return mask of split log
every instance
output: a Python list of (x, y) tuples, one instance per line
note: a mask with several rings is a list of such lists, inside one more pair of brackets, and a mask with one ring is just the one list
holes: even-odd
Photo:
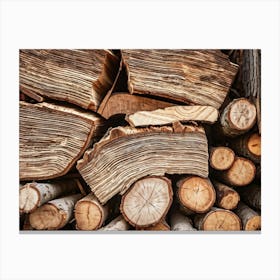
[(171, 230), (174, 231), (196, 231), (196, 230), (193, 226), (193, 224), (190, 218), (184, 215), (178, 211), (176, 211), (171, 214), (170, 219)]
[(177, 191), (179, 202), (185, 207), (197, 213), (203, 213), (208, 211), (214, 204), (216, 199), (216, 195), (215, 190), (211, 182), (208, 178), (203, 178), (196, 176), (188, 176), (181, 179), (176, 183), (177, 187)]
[(220, 122), (222, 130), (225, 135), (229, 137), (235, 137), (243, 134), (250, 130), (254, 125), (256, 121), (256, 109), (255, 105), (245, 98), (238, 98), (240, 99), (235, 99), (230, 103), (226, 107), (223, 111), (220, 118)]
[(112, 220), (109, 224), (99, 229), (101, 231), (124, 231), (129, 230), (131, 226), (127, 222), (123, 217), (122, 215), (119, 215), (116, 219)]
[(233, 150), (227, 147), (221, 146), (217, 147), (213, 147), (210, 149), (209, 162), (211, 167), (216, 170), (225, 170), (229, 169), (232, 165), (234, 161), (235, 157), (235, 154)]
[(155, 225), (161, 221), (166, 215), (172, 203), (173, 199), (173, 193), (170, 179), (163, 177), (150, 176), (139, 180), (135, 183), (132, 186), (123, 196), (122, 199), (120, 209), (123, 216), (131, 225), (135, 227), (139, 227), (143, 228)]
[(171, 124), (172, 123), (178, 121), (184, 122), (189, 121), (197, 121), (209, 123), (213, 123), (217, 121), (218, 115), (218, 110), (211, 106), (171, 106), (173, 107), (168, 107), (164, 109), (158, 109), (154, 111), (139, 111), (133, 114), (125, 116), (126, 121), (132, 126), (136, 127), (140, 126), (159, 125)]
[(80, 173), (100, 202), (104, 204), (117, 193), (124, 194), (133, 183), (142, 178), (149, 175), (163, 176), (165, 173), (170, 174), (190, 174), (197, 175), (201, 177), (208, 177), (208, 153), (207, 140), (203, 128), (192, 126), (184, 126), (178, 123), (174, 123), (172, 127), (154, 127), (137, 129), (129, 127), (117, 127), (110, 130), (107, 133), (92, 149), (85, 152), (83, 159), (78, 161), (77, 168)]
[(128, 78), (128, 88), (130, 93), (147, 94), (155, 96), (159, 96), (173, 100), (180, 101), (189, 104), (212, 106), (219, 109), (227, 94), (237, 72), (238, 66), (230, 62), (227, 56), (219, 50), (133, 50), (122, 50), (122, 58), (127, 70)]
[(65, 226), (73, 217), (73, 212), (75, 203), (82, 197), (82, 194), (75, 194), (50, 201), (37, 209), (33, 212), (29, 214), (30, 223), (33, 228), (39, 230), (56, 230), (61, 228)]
[(240, 220), (238, 216), (234, 213), (229, 210), (221, 209), (213, 207), (208, 213), (202, 214), (197, 214), (194, 218), (195, 227), (200, 230), (215, 231), (237, 231), (241, 230), (242, 225)]
[(79, 230), (95, 230), (101, 227), (105, 221), (108, 216), (108, 205), (104, 206), (102, 206), (93, 193), (91, 193), (84, 197), (76, 203), (75, 207), (74, 214), (76, 221), (76, 228)]
[(170, 231), (170, 226), (165, 222), (167, 221), (160, 221), (160, 222), (153, 226), (147, 227), (148, 228), (143, 228), (143, 230), (148, 231)]
[(20, 187), (19, 194), (19, 211), (22, 213), (28, 213), (33, 211), (37, 208), (49, 201), (54, 199), (58, 197), (73, 193), (80, 191), (77, 184), (77, 180), (67, 180), (65, 181), (61, 181), (50, 183), (38, 183), (36, 182), (28, 183)]
[(20, 130), (19, 171), (21, 180), (42, 180), (54, 178), (64, 175), (71, 169), (84, 152), (91, 142), (92, 137), (100, 134), (104, 128), (104, 120), (98, 116), (93, 112), (86, 112), (75, 108), (46, 103), (30, 104), (20, 100)]
[(120, 63), (120, 59), (110, 51), (106, 50), (71, 50), (39, 49), (27, 50), (20, 50), (20, 87), (22, 92), (28, 94), (28, 92), (32, 92), (40, 96), (62, 101), (66, 101), (77, 105), (85, 109), (90, 109), (96, 111), (103, 97), (112, 86), (117, 75)]
[(239, 193), (243, 201), (251, 207), (255, 208), (256, 209), (261, 210), (261, 188), (260, 186), (255, 184), (251, 184), (251, 185), (239, 189)]
[(231, 210), (237, 207), (237, 205), (240, 199), (238, 192), (228, 186), (216, 181), (212, 181), (216, 191), (216, 205), (221, 208), (229, 210)]
[(243, 228), (243, 230), (250, 231), (260, 230), (261, 228), (261, 216), (256, 212), (250, 208), (245, 204), (243, 202), (239, 202), (238, 206), (237, 207), (234, 211), (240, 218), (242, 222)]

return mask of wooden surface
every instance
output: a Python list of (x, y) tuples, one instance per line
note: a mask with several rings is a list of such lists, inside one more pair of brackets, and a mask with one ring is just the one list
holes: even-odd
[(179, 211), (175, 211), (171, 214), (170, 219), (171, 230), (176, 231), (195, 231), (198, 230), (193, 227), (193, 224), (190, 218), (184, 215), (180, 212)]
[(101, 228), (100, 231), (124, 231), (129, 230), (131, 226), (127, 222), (123, 217), (124, 216), (120, 215), (118, 217), (113, 220), (108, 224)]
[(229, 169), (232, 165), (234, 161), (235, 157), (235, 154), (233, 150), (227, 147), (221, 146), (217, 147), (213, 147), (210, 149), (209, 162), (211, 167), (217, 170), (225, 170)]
[(252, 184), (250, 185), (239, 189), (240, 196), (241, 196), (243, 201), (251, 207), (258, 210), (261, 210), (261, 186), (256, 184)]

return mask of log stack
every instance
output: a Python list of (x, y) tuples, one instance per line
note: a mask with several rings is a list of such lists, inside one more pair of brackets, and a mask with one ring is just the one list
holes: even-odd
[(255, 231), (261, 229), (261, 169), (260, 60), (257, 52), (234, 50), (229, 52), (218, 50), (26, 50), (20, 50), (20, 87), (19, 193), (20, 230), (73, 230), (105, 233), (111, 231), (171, 232), (176, 231), (195, 233), (199, 231)]

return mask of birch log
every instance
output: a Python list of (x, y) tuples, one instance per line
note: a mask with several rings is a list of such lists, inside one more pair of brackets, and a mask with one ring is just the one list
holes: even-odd
[(175, 211), (171, 214), (170, 219), (170, 223), (172, 232), (173, 231), (196, 231), (196, 230), (193, 226), (193, 224), (190, 218), (184, 215), (178, 211)]
[(124, 216), (120, 215), (118, 217), (113, 220), (108, 224), (101, 228), (100, 231), (125, 231), (129, 230), (131, 226), (130, 225), (123, 217)]

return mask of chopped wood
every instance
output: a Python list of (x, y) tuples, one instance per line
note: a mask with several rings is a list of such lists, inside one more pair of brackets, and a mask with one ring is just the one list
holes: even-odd
[[(34, 100), (38, 102), (42, 102), (45, 101), (45, 98), (40, 95), (38, 95), (38, 94), (34, 92), (29, 89), (23, 89), (24, 93), (24, 95), (25, 95)], [(22, 85), (21, 87), (21, 92), (22, 90)]]
[(82, 155), (91, 142), (92, 137), (99, 135), (102, 131), (104, 126), (104, 120), (98, 116), (93, 112), (88, 112), (75, 108), (45, 103), (31, 104), (20, 100), (20, 148), (19, 152), (20, 156), (19, 166), (20, 176), (20, 180), (42, 180), (54, 178), (64, 175), (74, 166), (76, 162)]
[(239, 193), (240, 194), (243, 201), (251, 207), (258, 210), (261, 210), (261, 188), (259, 185), (255, 184), (252, 184), (243, 188), (238, 189)]
[(75, 206), (74, 214), (76, 221), (76, 228), (79, 230), (95, 230), (101, 227), (105, 221), (108, 216), (108, 205), (104, 206), (102, 206), (93, 193), (89, 194), (78, 201)]
[(170, 174), (191, 174), (206, 178), (208, 175), (208, 151), (207, 140), (203, 128), (192, 126), (184, 126), (179, 123), (175, 123), (172, 127), (152, 127), (139, 129), (128, 127), (117, 127), (110, 130), (107, 133), (93, 148), (85, 152), (83, 159), (78, 161), (77, 168), (86, 182), (102, 204), (104, 204), (117, 193), (124, 194), (133, 183), (142, 178), (148, 175), (152, 175), (163, 176), (165, 173)]
[(35, 229), (31, 226), (29, 218), (29, 214), (26, 214), (25, 217), (23, 225), (23, 228), (22, 229), (27, 231), (28, 230), (33, 230)]
[(164, 177), (151, 176), (139, 180), (135, 183), (132, 186), (123, 196), (122, 199), (120, 209), (123, 216), (132, 226), (137, 227), (147, 227), (155, 225), (161, 221), (166, 215), (170, 207), (173, 200), (173, 193), (170, 180)]
[(220, 147), (212, 147), (210, 150), (209, 160), (210, 166), (216, 170), (225, 170), (229, 169), (232, 165), (234, 161), (235, 157), (235, 154), (233, 150), (227, 147), (223, 146), (218, 146)]
[(37, 209), (29, 215), (30, 224), (34, 229), (41, 230), (54, 230), (59, 229), (65, 226), (73, 217), (73, 212), (75, 203), (82, 197), (82, 194), (76, 194), (64, 197), (50, 201)]
[(102, 231), (124, 231), (129, 230), (131, 226), (130, 225), (123, 217), (124, 216), (120, 215), (119, 216), (110, 222), (110, 223), (103, 227), (98, 230)]
[(136, 127), (140, 126), (159, 125), (171, 124), (172, 123), (178, 121), (184, 122), (189, 121), (197, 121), (209, 123), (213, 123), (217, 121), (218, 115), (218, 110), (211, 106), (198, 106), (192, 105), (194, 106), (176, 106), (168, 107), (164, 109), (158, 109), (154, 111), (139, 111), (133, 114), (125, 116), (126, 121), (132, 126)]
[(219, 109), (227, 94), (237, 72), (238, 66), (230, 62), (227, 55), (224, 54), (219, 50), (154, 50), (150, 49), (146, 50), (122, 50), (122, 57), (128, 73), (128, 88), (130, 93), (146, 94), (164, 97), (169, 99), (183, 102), (189, 104), (212, 106)]
[(211, 182), (208, 178), (203, 178), (196, 176), (188, 176), (181, 179), (176, 183), (177, 187), (177, 192), (179, 201), (184, 207), (193, 211), (197, 213), (203, 213), (208, 211), (214, 204), (216, 199), (216, 195), (215, 190)]
[(153, 226), (150, 226), (146, 228), (141, 228), (141, 230), (150, 231), (170, 231), (170, 226), (165, 222), (167, 221), (160, 221), (160, 222)]
[(193, 225), (192, 220), (188, 217), (184, 215), (178, 211), (175, 211), (171, 214), (170, 219), (171, 230), (176, 231), (195, 231), (198, 230), (193, 227)]
[(31, 50), (27, 49), (20, 51), (20, 85), (22, 92), (27, 94), (31, 92), (40, 96), (62, 101), (66, 101), (80, 106), (85, 109), (90, 109), (96, 111), (103, 97), (112, 86), (118, 72), (120, 62), (118, 57), (108, 50), (67, 50), (45, 49), (35, 49)]

